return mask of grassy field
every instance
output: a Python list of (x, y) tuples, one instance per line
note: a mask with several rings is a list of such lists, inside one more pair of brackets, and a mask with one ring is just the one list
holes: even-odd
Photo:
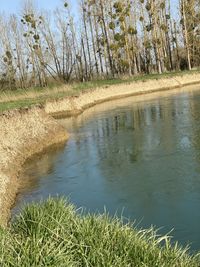
[(78, 83), (73, 83), (66, 85), (62, 84), (56, 85), (52, 85), (45, 88), (38, 88), (20, 89), (13, 91), (5, 91), (0, 92), (0, 112), (10, 109), (18, 108), (23, 107), (28, 107), (37, 104), (44, 104), (46, 101), (60, 99), (65, 97), (74, 95), (78, 95), (83, 92), (90, 90), (96, 89), (97, 88), (108, 87), (111, 85), (124, 84), (133, 82), (138, 81), (145, 81), (155, 79), (165, 78), (180, 75), (196, 73), (200, 71), (195, 70), (193, 71), (175, 72), (171, 73), (157, 74), (135, 76), (130, 78), (98, 80), (88, 82)]
[(31, 205), (26, 207), (22, 213), (11, 224), (8, 229), (0, 229), (0, 266), (5, 267), (41, 267), (45, 266), (58, 267), (143, 267), (195, 267), (200, 266), (199, 255), (190, 256), (186, 249), (179, 248), (178, 245), (171, 246), (169, 236), (158, 237), (153, 229), (145, 230), (137, 230), (130, 224), (124, 225), (120, 220), (115, 218), (111, 219), (106, 215), (81, 215), (77, 213), (74, 207), (63, 199), (50, 199), (45, 202)]

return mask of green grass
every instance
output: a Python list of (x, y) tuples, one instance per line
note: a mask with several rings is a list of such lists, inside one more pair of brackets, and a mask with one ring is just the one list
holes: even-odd
[(60, 92), (53, 95), (46, 95), (39, 97), (37, 95), (33, 98), (24, 98), (12, 101), (10, 101), (0, 102), (0, 112), (2, 112), (8, 110), (21, 108), (30, 107), (36, 105), (42, 105), (49, 101), (54, 100), (61, 99), (65, 97), (75, 95), (75, 92)]
[(198, 73), (200, 70), (195, 70), (191, 71), (187, 71), (166, 73), (160, 74), (140, 75), (122, 79), (118, 78), (114, 79), (103, 79), (80, 83), (74, 83), (66, 85), (62, 84), (52, 84), (45, 88), (35, 87), (37, 88), (22, 89), (18, 89), (14, 91), (10, 91), (0, 92), (0, 112), (11, 109), (27, 107), (37, 104), (43, 104), (47, 101), (59, 99), (69, 96), (78, 95), (86, 91), (92, 90), (97, 88), (108, 87), (112, 85), (123, 84), (140, 81), (144, 82), (150, 80), (170, 77), (194, 73)]
[(191, 256), (188, 254), (187, 249), (180, 248), (177, 244), (174, 247), (170, 245), (170, 238), (166, 236), (158, 237), (153, 229), (145, 230), (137, 230), (130, 224), (124, 225), (119, 219), (115, 218), (111, 219), (108, 215), (82, 215), (78, 214), (73, 206), (62, 199), (49, 199), (48, 201), (30, 205), (25, 208), (21, 215), (14, 220), (8, 229), (0, 229), (0, 266), (5, 267), (40, 267), (44, 266), (59, 267), (138, 267), (144, 266), (149, 267), (195, 267), (200, 266), (199, 255)]

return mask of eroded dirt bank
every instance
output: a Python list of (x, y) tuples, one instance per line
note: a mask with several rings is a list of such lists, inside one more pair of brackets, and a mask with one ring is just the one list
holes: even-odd
[(79, 114), (84, 110), (89, 107), (93, 106), (98, 103), (104, 102), (112, 99), (116, 99), (129, 96), (145, 94), (179, 88), (183, 86), (195, 84), (200, 83), (200, 74), (184, 74), (186, 75), (162, 79), (141, 81), (110, 86), (103, 88), (96, 89), (92, 91), (84, 93), (78, 96), (70, 97), (59, 100), (47, 102), (44, 107), (46, 113), (50, 114), (55, 117), (65, 116), (69, 116)]
[(60, 143), (67, 141), (68, 135), (65, 129), (49, 116), (40, 108), (33, 108), (31, 109), (16, 110), (5, 112), (0, 115), (0, 156), (0, 223), (5, 223), (8, 218), (10, 209), (18, 189), (18, 175), (22, 166), (27, 159), (33, 155), (40, 152), (48, 147)]

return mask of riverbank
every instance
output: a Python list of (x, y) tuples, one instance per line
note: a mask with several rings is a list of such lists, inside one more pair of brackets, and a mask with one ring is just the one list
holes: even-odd
[(128, 82), (130, 83), (112, 85), (97, 89), (84, 92), (79, 95), (51, 101), (49, 101), (44, 104), (44, 108), (45, 112), (55, 117), (71, 116), (79, 114), (89, 107), (96, 105), (96, 104), (111, 100), (132, 96), (147, 94), (180, 88), (184, 86), (200, 84), (200, 73), (196, 73), (194, 74), (186, 74), (182, 76), (181, 75), (163, 78), (146, 80), (142, 81)]
[(95, 105), (99, 103), (114, 99), (137, 95), (154, 93), (179, 88), (183, 86), (200, 83), (200, 74), (196, 72), (194, 73), (175, 76), (175, 75), (165, 77), (161, 76), (157, 79), (154, 78), (129, 82), (120, 83), (113, 85), (104, 85), (103, 87), (89, 90), (76, 95), (66, 97), (59, 99), (47, 101), (38, 107), (20, 109), (16, 110), (12, 110), (1, 113), (0, 118), (0, 124), (1, 128), (0, 137), (2, 141), (0, 145), (0, 203), (1, 221), (5, 222), (8, 217), (9, 211), (17, 192), (18, 182), (17, 178), (20, 170), (26, 160), (33, 155), (40, 152), (50, 146), (67, 140), (67, 132), (52, 118), (48, 114), (55, 117), (69, 116), (82, 113), (87, 108)]
[(28, 109), (7, 111), (0, 115), (0, 125), (1, 129), (0, 134), (0, 190), (0, 223), (5, 223), (9, 217), (11, 207), (14, 201), (19, 185), (19, 173), (25, 161), (33, 155), (40, 152), (49, 147), (56, 144), (63, 143), (67, 140), (68, 136), (65, 129), (49, 116), (40, 108), (31, 108), (33, 109)]
[[(75, 82), (68, 84), (52, 84), (51, 86), (43, 88), (38, 88), (20, 89), (12, 91), (4, 91), (0, 93), (0, 112), (13, 109), (19, 108), (30, 107), (35, 105), (46, 106), (46, 103), (55, 102), (60, 102), (64, 99), (72, 99), (79, 97), (84, 94), (90, 94), (96, 91), (100, 92), (100, 89), (109, 89), (123, 87), (123, 93), (126, 92), (125, 86), (132, 84), (131, 96), (134, 92), (138, 93), (141, 89), (140, 85), (145, 87), (151, 81), (152, 90), (156, 86), (158, 79), (163, 81), (171, 79), (175, 79), (179, 82), (175, 86), (191, 84), (191, 83), (196, 82), (196, 77), (198, 81), (198, 78), (199, 72), (198, 70), (192, 71), (176, 72), (170, 73), (158, 74), (144, 75), (134, 76), (129, 78), (125, 77), (114, 79), (103, 79), (80, 83)], [(184, 80), (186, 76), (187, 81)], [(105, 92), (106, 94), (109, 92)]]
[(144, 230), (139, 230), (130, 224), (125, 224), (119, 219), (115, 218), (111, 219), (108, 215), (84, 215), (77, 212), (74, 206), (62, 199), (54, 200), (50, 198), (47, 202), (27, 206), (20, 216), (14, 220), (8, 228), (0, 231), (0, 242), (1, 246), (0, 255), (0, 265), (3, 267), (16, 266), (14, 267), (37, 266), (55, 266), (53, 267), (68, 266), (74, 267), (99, 266), (112, 267), (117, 266), (122, 267), (129, 266), (142, 267), (140, 266), (185, 267), (199, 267), (199, 255), (190, 256), (186, 249), (180, 248), (177, 244), (172, 246), (170, 242), (170, 238), (166, 236), (158, 236), (156, 232), (152, 229)]

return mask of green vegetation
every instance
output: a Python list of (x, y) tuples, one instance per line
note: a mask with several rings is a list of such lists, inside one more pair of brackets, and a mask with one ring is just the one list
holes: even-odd
[(43, 104), (48, 101), (54, 100), (61, 99), (68, 96), (78, 95), (86, 91), (92, 90), (98, 88), (108, 87), (112, 85), (123, 84), (140, 81), (144, 81), (172, 77), (187, 74), (192, 74), (199, 73), (199, 70), (195, 70), (191, 71), (173, 72), (170, 73), (142, 75), (126, 78), (121, 78), (101, 80), (97, 80), (86, 82), (80, 83), (72, 83), (69, 85), (57, 84), (53, 84), (50, 86), (43, 88), (39, 87), (26, 89), (9, 90), (0, 93), (0, 112), (11, 109), (29, 107), (33, 105), (39, 104)]
[(28, 267), (32, 266), (71, 267), (87, 267), (101, 267), (110, 267), (108, 266), (119, 267), (137, 266), (160, 267), (194, 267), (200, 266), (199, 255), (194, 256), (190, 256), (186, 249), (179, 248), (177, 244), (173, 247), (170, 244), (170, 238), (166, 236), (162, 237), (158, 237), (153, 229), (145, 230), (135, 230), (130, 223), (125, 225), (117, 218), (110, 219), (108, 215), (84, 215), (78, 214), (73, 206), (62, 199), (50, 199), (45, 202), (37, 204), (32, 204), (26, 207), (21, 214), (11, 224), (8, 229), (1, 229), (0, 234), (0, 266), (5, 267)]

